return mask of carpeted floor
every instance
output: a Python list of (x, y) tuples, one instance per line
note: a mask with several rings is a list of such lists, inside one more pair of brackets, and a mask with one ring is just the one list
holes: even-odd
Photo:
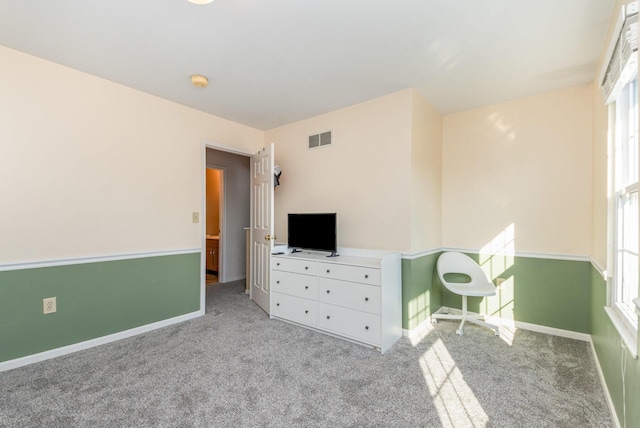
[(519, 330), (496, 337), (490, 331), (469, 324), (463, 337), (455, 336), (456, 323), (441, 321), (416, 345), (403, 338), (384, 356), (370, 349), (279, 321), (271, 320), (244, 293), (244, 280), (228, 284), (214, 284), (207, 286), (207, 314), (202, 318), (44, 362), (0, 373), (0, 427), (315, 427), (613, 427), (588, 343)]

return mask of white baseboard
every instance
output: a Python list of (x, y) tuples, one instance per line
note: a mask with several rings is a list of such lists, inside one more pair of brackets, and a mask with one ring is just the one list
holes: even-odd
[[(503, 326), (514, 326), (515, 328), (527, 330), (551, 335), (573, 339), (583, 341), (589, 342), (591, 338), (589, 334), (560, 329), (523, 322), (499, 319)], [(490, 320), (494, 318), (489, 317)]]
[(196, 318), (204, 314), (200, 311), (190, 313), (164, 320), (108, 335), (62, 347), (23, 357), (18, 358), (0, 363), (0, 372), (39, 362), (105, 344), (127, 338), (161, 328)]
[(421, 341), (425, 337), (435, 328), (431, 321), (431, 317), (428, 317), (416, 327), (410, 330), (402, 329), (402, 335), (410, 340), (411, 344), (415, 345)]
[(615, 424), (616, 428), (621, 428), (620, 421), (618, 420), (614, 405), (608, 388), (607, 387), (606, 381), (600, 365), (599, 359), (592, 340), (590, 340), (591, 349), (595, 362), (600, 381), (607, 403), (611, 414)]
[[(510, 320), (502, 318), (488, 316), (486, 321), (502, 326), (510, 328), (515, 328), (537, 332), (556, 336), (563, 337), (590, 342), (591, 339), (589, 334), (577, 332), (523, 322)], [(433, 328), (430, 316), (418, 326), (411, 330), (407, 330), (403, 329), (403, 336), (408, 337), (411, 341), (420, 339), (430, 332)], [(447, 307), (442, 307), (435, 313), (441, 313), (462, 314), (461, 310)], [(475, 314), (471, 312), (469, 314)]]

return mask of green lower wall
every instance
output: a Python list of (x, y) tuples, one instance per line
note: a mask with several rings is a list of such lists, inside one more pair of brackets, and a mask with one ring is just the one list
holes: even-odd
[[(200, 310), (200, 253), (187, 254), (8, 271), (0, 272), (0, 362), (6, 361), (115, 333)], [(602, 371), (619, 419), (623, 425), (622, 348), (620, 337), (603, 309), (606, 303), (606, 284), (598, 272), (587, 262), (518, 257), (484, 259), (477, 255), (471, 255), (494, 277), (506, 278), (496, 296), (484, 299), (469, 299), (469, 309), (523, 322), (591, 334)], [(418, 258), (402, 260), (403, 328), (409, 330), (417, 327), (441, 306), (460, 308), (460, 298), (444, 289), (437, 277), (435, 267), (439, 252)], [(626, 426), (640, 426), (640, 361), (627, 354), (625, 368)], [(42, 315), (42, 298), (57, 297), (57, 313)]]
[[(606, 385), (614, 405), (620, 426), (633, 427), (640, 427), (640, 376), (640, 360), (632, 358), (630, 354), (622, 348), (621, 338), (605, 311), (607, 287), (605, 281), (597, 270), (591, 267), (591, 321), (592, 341), (598, 357), (599, 364), (605, 379)], [(626, 425), (624, 419), (623, 398), (623, 367), (622, 362), (625, 357), (624, 380), (626, 411)]]
[[(111, 334), (196, 311), (200, 309), (200, 253), (122, 260), (5, 271), (0, 272), (0, 362), (22, 357)], [(42, 299), (55, 296), (57, 301), (57, 313), (42, 315)]]
[(441, 305), (441, 285), (436, 281), (435, 264), (439, 253), (437, 253), (414, 259), (402, 259), (402, 323), (403, 329), (411, 330), (417, 327), (430, 316), (432, 312), (438, 309)]
[[(485, 298), (468, 298), (468, 307), (470, 311), (492, 315), (507, 319), (560, 329), (583, 333), (590, 333), (590, 263), (586, 261), (576, 261), (538, 258), (493, 256), (485, 258), (476, 254), (468, 254), (484, 268), (491, 278), (504, 278), (505, 282), (498, 287), (496, 296)], [(443, 289), (442, 305), (449, 307), (461, 309), (461, 297)]]
[[(518, 321), (577, 332), (590, 333), (591, 304), (589, 284), (591, 264), (585, 261), (574, 261), (520, 257), (481, 256), (476, 254), (470, 254), (487, 272), (491, 278), (504, 277), (505, 281), (498, 289), (497, 295), (487, 298), (469, 298), (468, 307), (470, 311), (488, 314)], [(416, 327), (442, 306), (461, 309), (461, 298), (445, 289), (437, 277), (435, 266), (439, 253), (413, 259), (402, 259), (403, 289), (403, 328), (409, 330)]]

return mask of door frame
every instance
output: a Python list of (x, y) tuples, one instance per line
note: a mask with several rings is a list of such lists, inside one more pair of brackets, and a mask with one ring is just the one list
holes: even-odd
[(250, 158), (255, 153), (252, 151), (226, 145), (218, 142), (205, 139), (201, 139), (201, 166), (200, 170), (201, 174), (200, 181), (201, 189), (200, 214), (200, 233), (201, 247), (200, 292), (200, 314), (205, 315), (206, 299), (206, 271), (201, 267), (206, 266), (206, 174), (207, 165), (206, 158), (206, 152), (208, 148), (240, 155)]

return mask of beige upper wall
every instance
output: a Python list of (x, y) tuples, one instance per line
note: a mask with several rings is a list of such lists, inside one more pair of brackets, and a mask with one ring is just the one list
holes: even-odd
[(412, 125), (411, 166), (411, 251), (418, 251), (435, 249), (442, 247), (442, 229), (441, 225), (442, 203), (442, 129), (443, 119), (442, 115), (414, 90), (413, 95)]
[(191, 223), (191, 212), (200, 211), (203, 191), (202, 160), (202, 139), (218, 142), (243, 151), (256, 152), (263, 144), (263, 132), (176, 104), (118, 84), (0, 46), (0, 194), (2, 198), (0, 229), (0, 264), (164, 250), (192, 249), (201, 245), (201, 225)]
[(579, 255), (590, 255), (591, 210), (591, 85), (586, 85), (445, 116), (443, 136), (443, 246), (478, 250), (490, 243), (513, 224), (515, 235), (514, 243), (516, 252)]
[[(282, 169), (281, 185), (275, 189), (275, 232), (279, 242), (287, 242), (287, 213), (306, 212), (338, 212), (338, 243), (339, 247), (405, 251), (411, 249), (411, 185), (410, 187), (413, 90), (409, 89), (265, 132), (266, 143), (275, 143), (275, 161)], [(333, 146), (308, 150), (308, 136), (328, 130), (333, 130)]]

